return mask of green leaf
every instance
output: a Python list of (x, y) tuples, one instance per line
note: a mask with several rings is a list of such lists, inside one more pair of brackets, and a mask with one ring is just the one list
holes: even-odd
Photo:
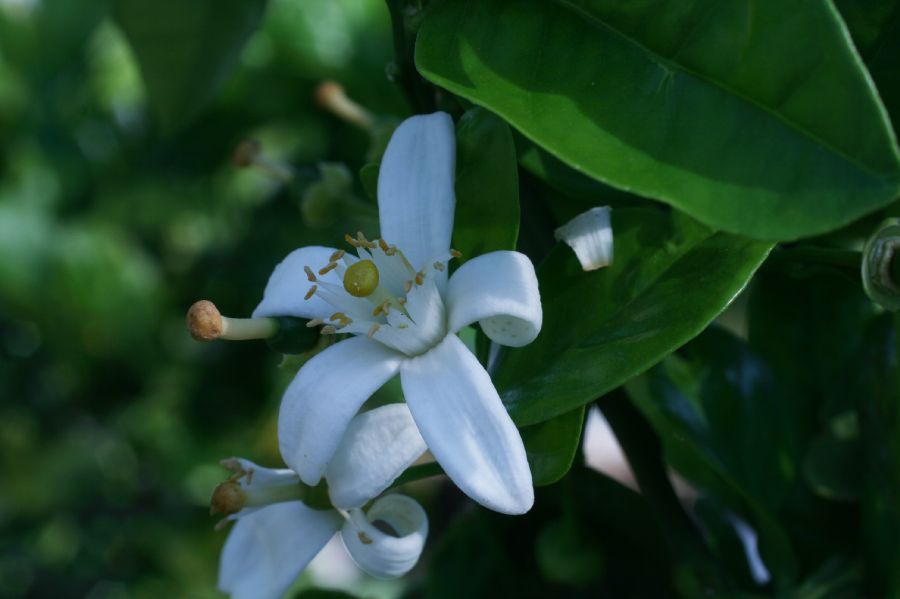
[(244, 45), (260, 23), (267, 0), (194, 0), (187, 2), (180, 0), (115, 0), (113, 10), (115, 19), (127, 38), (136, 56), (150, 102), (164, 132), (170, 132), (184, 125), (199, 113), (216, 94), (236, 64)]
[(418, 34), (417, 68), (433, 82), (500, 115), (521, 132), (560, 159), (601, 181), (671, 204), (713, 227), (764, 239), (791, 239), (831, 230), (892, 201), (898, 193), (900, 158), (884, 109), (832, 3), (795, 0), (739, 2), (653, 0), (622, 3), (593, 0), (449, 0), (434, 6)]
[(558, 244), (538, 270), (544, 317), (543, 330), (535, 342), (522, 348), (502, 351), (493, 372), (494, 381), (515, 421), (522, 426), (540, 422), (586, 404), (636, 376), (697, 335), (714, 319), (745, 285), (771, 248), (769, 244), (713, 231), (680, 214), (649, 208), (631, 208), (612, 211), (616, 261), (610, 268), (584, 273), (570, 248)]
[(542, 486), (554, 483), (564, 476), (571, 467), (580, 442), (585, 410), (584, 406), (538, 424), (522, 428), (520, 432), (524, 443), (535, 486)]
[(883, 101), (892, 119), (895, 133), (900, 131), (900, 0), (836, 0), (835, 4), (843, 15), (854, 41), (874, 80)]
[(761, 551), (774, 576), (783, 582), (794, 576), (796, 566), (790, 541), (774, 515), (784, 502), (796, 475), (795, 468), (797, 449), (782, 415), (784, 407), (770, 371), (743, 342), (719, 329), (711, 328), (684, 349), (685, 358), (673, 356), (646, 375), (625, 385), (627, 392), (661, 437), (668, 462), (680, 473), (700, 488), (715, 495), (738, 513), (749, 512), (761, 538)]
[(377, 202), (377, 184), (380, 168), (380, 164), (376, 163), (369, 163), (360, 168), (359, 175), (362, 187), (368, 198), (374, 202)]
[(453, 237), (454, 248), (462, 252), (462, 261), (490, 251), (515, 249), (519, 226), (518, 180), (516, 153), (511, 131), (503, 121), (486, 110), (476, 107), (466, 112), (457, 123), (457, 157), (455, 190), (457, 199)]

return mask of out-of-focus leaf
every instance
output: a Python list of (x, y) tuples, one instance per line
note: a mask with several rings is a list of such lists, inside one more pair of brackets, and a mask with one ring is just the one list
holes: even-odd
[(377, 184), (380, 167), (380, 165), (375, 163), (368, 163), (361, 168), (359, 172), (360, 181), (364, 191), (369, 199), (373, 201), (377, 201)]
[(332, 589), (308, 589), (298, 592), (294, 597), (294, 599), (358, 599), (357, 596), (343, 591)]
[(491, 251), (515, 249), (519, 226), (518, 178), (515, 145), (508, 126), (498, 117), (483, 109), (476, 107), (466, 112), (457, 123), (456, 209), (453, 236), (454, 248), (461, 252), (463, 261)]
[(193, 0), (189, 2), (178, 0), (114, 0), (113, 11), (116, 22), (123, 30), (136, 56), (151, 105), (164, 131), (170, 132), (187, 123), (214, 97), (236, 64), (244, 45), (260, 23), (267, 0)]
[(858, 564), (850, 563), (846, 559), (835, 558), (825, 563), (800, 585), (788, 595), (789, 599), (856, 599), (867, 596), (862, 587), (862, 573)]
[(812, 443), (807, 452), (803, 463), (804, 475), (811, 488), (820, 495), (830, 499), (846, 501), (859, 499), (863, 488), (865, 475), (864, 470), (859, 467), (862, 457), (862, 444), (858, 438), (847, 440), (837, 439), (829, 435), (823, 434)]
[(557, 246), (538, 270), (544, 315), (543, 329), (536, 341), (522, 348), (502, 351), (494, 371), (494, 380), (511, 414), (520, 426), (537, 423), (586, 404), (642, 372), (701, 332), (735, 297), (767, 255), (770, 244), (713, 231), (680, 214), (648, 208), (614, 210), (612, 214), (616, 260), (610, 268), (584, 273), (569, 247)]
[(668, 462), (694, 484), (713, 493), (738, 513), (749, 511), (759, 535), (763, 558), (775, 578), (783, 582), (793, 577), (796, 566), (789, 540), (774, 517), (795, 477), (796, 449), (782, 415), (783, 404), (768, 368), (742, 342), (721, 330), (712, 328), (685, 348), (685, 358), (673, 356), (646, 375), (626, 385), (628, 393), (662, 439)]
[(713, 227), (765, 239), (791, 239), (831, 230), (894, 200), (900, 188), (900, 158), (886, 113), (834, 7), (829, 2), (780, 1), (724, 3), (711, 0), (608, 3), (595, 0), (482, 0), (475, 2), (452, 0), (435, 5), (419, 33), (416, 56), (418, 69), (433, 82), (495, 112), (555, 156), (602, 181), (671, 204)]
[(535, 486), (542, 486), (554, 483), (564, 476), (571, 466), (579, 446), (584, 419), (585, 407), (583, 406), (541, 423), (526, 427), (520, 430), (525, 447)]

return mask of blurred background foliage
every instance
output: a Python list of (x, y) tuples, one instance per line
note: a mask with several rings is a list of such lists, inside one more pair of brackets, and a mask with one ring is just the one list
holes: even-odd
[(368, 136), (324, 113), (314, 102), (313, 88), (324, 78), (337, 79), (376, 112), (402, 114), (402, 98), (384, 75), (392, 44), (387, 12), (378, 0), (346, 2), (274, 0), (221, 92), (188, 127), (167, 135), (161, 116), (151, 112), (135, 57), (113, 15), (113, 6), (101, 0), (3, 0), (0, 4), (0, 484), (0, 597), (214, 597), (218, 550), (224, 539), (206, 513), (211, 487), (223, 477), (217, 460), (241, 452), (263, 463), (279, 463), (273, 425), (281, 390), (290, 374), (276, 368), (279, 357), (262, 343), (198, 345), (184, 332), (184, 312), (194, 300), (210, 296), (226, 314), (247, 315), (258, 300), (271, 267), (295, 246), (334, 239), (336, 231), (304, 227), (297, 194), (255, 170), (239, 170), (230, 163), (232, 149), (244, 136), (258, 138), (271, 158), (294, 164), (299, 177), (317, 178), (319, 161), (340, 161), (357, 170), (364, 163)]
[[(235, 453), (266, 465), (280, 464), (274, 426), (280, 394), (296, 367), (260, 342), (197, 344), (185, 332), (184, 313), (193, 300), (211, 298), (226, 315), (243, 316), (253, 310), (273, 265), (300, 244), (333, 244), (348, 231), (376, 232), (372, 162), (393, 122), (411, 111), (399, 89), (414, 101), (460, 113), (471, 105), (409, 76), (411, 64), (396, 64), (389, 11), (381, 0), (164, 0), (150, 10), (139, 0), (0, 0), (0, 597), (214, 597), (218, 554), (225, 537), (207, 514), (210, 491), (225, 476), (216, 461)], [(808, 243), (778, 245), (725, 315), (706, 327), (754, 273), (771, 246), (709, 229), (671, 209), (594, 181), (564, 165), (484, 111), (468, 111), (458, 124), (461, 198), (457, 234), (472, 244), (513, 243), (516, 223), (485, 236), (471, 222), (512, 222), (522, 206), (518, 247), (539, 263), (544, 300), (550, 300), (543, 339), (528, 349), (501, 355), (495, 379), (533, 454), (557, 477), (569, 467), (581, 428), (585, 387), (605, 393), (596, 403), (614, 430), (642, 491), (584, 467), (580, 453), (564, 479), (539, 489), (534, 510), (514, 519), (478, 509), (448, 484), (419, 483), (411, 489), (430, 513), (431, 531), (422, 564), (401, 582), (382, 584), (351, 570), (305, 572), (298, 584), (300, 598), (341, 596), (302, 588), (339, 583), (361, 595), (443, 598), (503, 594), (519, 597), (788, 597), (793, 599), (900, 596), (900, 428), (897, 318), (875, 307), (862, 291), (857, 268), (862, 241), (893, 206)], [(553, 249), (552, 228), (596, 204), (613, 205), (617, 263), (593, 279), (579, 272), (566, 248)], [(313, 92), (324, 79), (335, 79), (381, 120), (375, 139), (317, 107)], [(287, 184), (258, 168), (239, 169), (231, 162), (234, 147), (247, 137), (259, 139), (265, 158), (292, 169), (293, 183)], [(553, 365), (553, 383), (537, 401), (516, 403), (555, 357), (589, 335), (593, 353), (574, 351)], [(892, 99), (896, 59), (879, 53), (872, 70), (887, 99)], [(735, 531), (750, 525), (758, 537), (765, 575), (754, 569)], [(864, 16), (850, 3), (840, 3), (862, 49), (871, 41)], [(487, 172), (478, 151), (512, 154), (518, 156)], [(169, 42), (147, 50), (147, 31), (166, 30)], [(676, 495), (667, 475), (672, 469), (691, 485)], [(591, 297), (594, 310), (572, 316), (579, 297)], [(629, 355), (618, 342), (632, 334), (643, 342)], [(656, 327), (643, 337), (627, 327), (644, 320)], [(221, 59), (210, 70), (196, 57), (210, 52)], [(704, 332), (644, 374), (640, 373), (705, 328)], [(390, 382), (377, 401), (398, 395)], [(410, 61), (410, 39), (399, 60)], [(690, 294), (700, 288), (707, 306)], [(418, 27), (414, 10), (405, 25)]]

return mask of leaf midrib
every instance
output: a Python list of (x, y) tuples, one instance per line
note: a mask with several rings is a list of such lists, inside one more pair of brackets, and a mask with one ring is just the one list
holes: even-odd
[(648, 55), (650, 59), (671, 70), (678, 70), (706, 84), (716, 87), (770, 115), (786, 125), (855, 167), (877, 179), (889, 178), (889, 173), (881, 173), (859, 162), (844, 151), (830, 143), (788, 117), (753, 98), (737, 90), (723, 82), (698, 72), (683, 65), (666, 58), (617, 28), (584, 9), (572, 4), (571, 0), (552, 0), (564, 8), (581, 15), (594, 24), (605, 29), (641, 50)]

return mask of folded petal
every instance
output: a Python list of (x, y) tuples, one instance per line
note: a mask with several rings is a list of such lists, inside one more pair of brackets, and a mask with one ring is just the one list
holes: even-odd
[(366, 514), (360, 509), (351, 510), (351, 517), (343, 526), (341, 537), (350, 555), (361, 568), (371, 575), (380, 578), (395, 578), (407, 573), (417, 562), (422, 551), (428, 532), (427, 516), (421, 506), (413, 499), (400, 495), (389, 495), (376, 501)]
[(502, 345), (520, 347), (533, 341), (540, 331), (542, 322), (542, 311), (537, 279), (533, 265), (528, 257), (520, 253), (511, 251), (496, 251), (468, 260), (451, 277), (448, 284), (446, 299), (449, 314), (448, 325), (450, 331), (455, 332), (467, 325), (477, 321), (490, 339)]
[(457, 336), (449, 335), (443, 342), (428, 352), (404, 363), (401, 369), (402, 387), (412, 414), (430, 450), (447, 474), (462, 491), (484, 506), (502, 513), (520, 514), (529, 510), (533, 503), (532, 479), (521, 436), (507, 413), (487, 372)]
[(351, 420), (361, 406), (369, 397), (398, 371), (402, 358), (400, 354), (367, 337), (353, 337), (338, 343), (315, 356), (305, 363), (286, 390), (281, 403), (278, 425), (279, 444), (284, 461), (309, 485), (317, 484), (336, 450)]
[[(335, 311), (328, 303), (316, 296), (304, 299), (310, 287), (315, 284), (308, 279), (303, 267), (308, 266), (316, 273), (328, 263), (335, 249), (318, 246), (308, 246), (293, 251), (280, 263), (276, 266), (267, 283), (262, 300), (252, 313), (253, 317), (294, 316), (307, 319), (318, 318), (326, 318)], [(342, 283), (333, 270), (320, 278), (339, 285)]]
[(356, 416), (351, 422), (326, 470), (329, 492), (333, 506), (344, 509), (357, 508), (380, 494), (409, 466), (425, 452), (427, 448), (406, 405), (401, 403), (386, 405)]
[(378, 189), (381, 235), (388, 243), (396, 245), (416, 269), (422, 269), (428, 262), (446, 254), (449, 250), (455, 209), (454, 179), (455, 163), (455, 134), (452, 119), (445, 113), (438, 112), (430, 115), (415, 116), (406, 120), (396, 129), (386, 149), (380, 168)]
[(613, 234), (610, 222), (610, 207), (594, 207), (580, 214), (564, 225), (555, 230), (554, 237), (558, 240), (563, 241), (573, 249), (584, 271), (594, 270), (610, 265), (613, 260)]
[(228, 536), (221, 555), (218, 583), (218, 588), (235, 599), (277, 599), (284, 593), (300, 573), (340, 528), (343, 520), (335, 510), (318, 511), (309, 508), (299, 501), (270, 505), (238, 520)]

